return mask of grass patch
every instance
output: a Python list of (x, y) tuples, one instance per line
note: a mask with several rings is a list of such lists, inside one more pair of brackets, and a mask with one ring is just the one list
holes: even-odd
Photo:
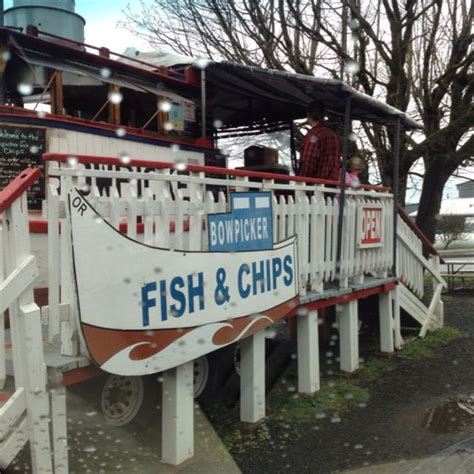
[(243, 453), (250, 449), (257, 448), (268, 441), (270, 433), (266, 424), (262, 423), (256, 427), (256, 429), (252, 431), (243, 431), (238, 428), (231, 430), (223, 435), (223, 441), (227, 448), (237, 453)]
[(427, 334), (424, 339), (416, 339), (406, 344), (399, 357), (415, 360), (433, 357), (435, 348), (444, 346), (461, 337), (461, 332), (456, 328), (448, 326), (445, 326), (435, 331)]
[(373, 382), (378, 382), (382, 379), (385, 372), (389, 370), (395, 365), (393, 360), (384, 358), (373, 358), (366, 361), (361, 366), (361, 370), (364, 377), (366, 381)]
[(274, 415), (280, 420), (295, 421), (307, 421), (313, 419), (318, 415), (323, 416), (332, 415), (337, 416), (337, 414), (344, 412), (356, 407), (361, 403), (365, 403), (369, 397), (368, 390), (346, 381), (335, 381), (323, 386), (321, 390), (312, 395), (303, 395), (288, 391), (285, 386), (279, 387), (277, 391), (269, 401), (269, 405)]

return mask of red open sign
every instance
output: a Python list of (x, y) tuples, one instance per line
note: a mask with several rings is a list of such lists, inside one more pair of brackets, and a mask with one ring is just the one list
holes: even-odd
[(358, 248), (364, 248), (381, 247), (383, 240), (383, 210), (381, 205), (373, 204), (368, 205), (363, 205), (358, 208), (358, 223), (357, 244)]

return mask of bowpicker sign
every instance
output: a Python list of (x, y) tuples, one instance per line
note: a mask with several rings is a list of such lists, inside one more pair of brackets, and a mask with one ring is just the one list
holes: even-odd
[(158, 248), (133, 240), (122, 234), (101, 218), (85, 197), (75, 190), (69, 195), (69, 209), (73, 247), (73, 261), (81, 329), (91, 357), (103, 370), (120, 375), (142, 375), (159, 372), (184, 363), (261, 330), (287, 315), (296, 304), (297, 295), (296, 238), (294, 237), (263, 250), (214, 253), (210, 252), (180, 251)]
[(357, 210), (357, 226), (356, 241), (358, 249), (382, 247), (383, 243), (383, 207), (379, 204), (374, 204), (359, 204)]

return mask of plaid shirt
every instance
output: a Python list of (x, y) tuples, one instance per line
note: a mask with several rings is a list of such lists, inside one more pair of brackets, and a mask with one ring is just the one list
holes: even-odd
[(332, 130), (328, 128), (316, 125), (308, 131), (302, 142), (300, 153), (300, 165), (298, 174), (301, 176), (340, 181), (340, 166), (341, 144), (338, 135)]

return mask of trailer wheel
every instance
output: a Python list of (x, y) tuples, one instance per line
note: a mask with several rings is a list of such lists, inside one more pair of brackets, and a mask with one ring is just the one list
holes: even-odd
[(206, 387), (209, 382), (209, 361), (206, 355), (203, 355), (194, 360), (193, 375), (193, 397), (196, 398), (200, 396), (204, 391)]
[(110, 375), (106, 378), (102, 389), (100, 405), (103, 416), (108, 423), (115, 426), (123, 426), (133, 421), (137, 416), (139, 412), (143, 408), (145, 396), (145, 386), (143, 377), (122, 376), (116, 375)]

